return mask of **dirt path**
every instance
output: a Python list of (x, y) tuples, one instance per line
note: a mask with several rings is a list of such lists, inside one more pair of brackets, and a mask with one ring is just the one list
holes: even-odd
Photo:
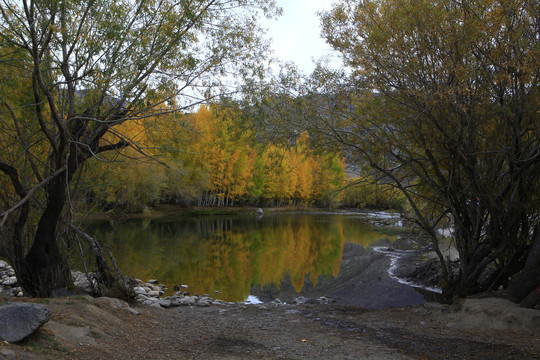
[[(70, 298), (40, 300), (52, 310), (51, 320), (36, 334), (18, 345), (0, 343), (0, 358), (29, 359), (274, 359), (540, 359), (540, 335), (524, 330), (485, 330), (463, 328), (446, 306), (431, 304), (384, 310), (369, 310), (353, 307), (321, 305), (233, 305), (204, 307), (180, 307), (172, 309), (157, 309), (149, 307), (119, 308), (111, 302), (76, 297)], [(133, 309), (141, 314), (132, 314)]]

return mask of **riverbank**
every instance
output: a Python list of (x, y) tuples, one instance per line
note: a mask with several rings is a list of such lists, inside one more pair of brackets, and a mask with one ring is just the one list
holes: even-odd
[[(91, 220), (139, 219), (170, 218), (181, 216), (183, 217), (204, 216), (225, 216), (248, 215), (258, 215), (258, 207), (248, 206), (226, 207), (199, 207), (195, 206), (189, 207), (183, 207), (176, 205), (159, 204), (152, 207), (146, 207), (141, 211), (133, 212), (124, 210), (120, 208), (115, 210), (81, 213), (74, 215), (77, 219), (86, 221)], [(304, 212), (309, 213), (334, 210), (306, 207), (277, 207), (275, 208), (264, 208), (262, 213), (295, 213)]]
[[(51, 319), (36, 333), (19, 344), (0, 343), (0, 358), (35, 359), (100, 359), (107, 358), (130, 359), (396, 359), (540, 359), (540, 339), (538, 330), (510, 326), (504, 319), (509, 316), (525, 318), (531, 314), (520, 315), (519, 311), (536, 311), (518, 308), (516, 313), (509, 312), (514, 306), (499, 299), (472, 299), (462, 303), (461, 309), (434, 303), (392, 309), (372, 310), (345, 306), (313, 304), (296, 305), (271, 303), (258, 305), (228, 304), (203, 307), (185, 306), (168, 309), (137, 305), (130, 306), (115, 299), (76, 296), (65, 298), (21, 300), (42, 303), (51, 310)], [(16, 299), (0, 297), (0, 302), (11, 301)]]

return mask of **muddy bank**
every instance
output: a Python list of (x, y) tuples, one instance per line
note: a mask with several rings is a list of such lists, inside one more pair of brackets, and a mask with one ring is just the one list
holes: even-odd
[[(520, 328), (494, 328), (491, 321), (482, 320), (480, 313), (455, 311), (449, 306), (431, 303), (391, 309), (371, 310), (348, 306), (311, 304), (299, 306), (279, 304), (243, 305), (228, 305), (205, 307), (180, 307), (172, 309), (161, 309), (133, 304), (130, 312), (124, 307), (116, 307), (114, 301), (77, 297), (67, 298), (31, 300), (40, 302), (51, 310), (51, 320), (37, 333), (19, 344), (0, 343), (0, 358), (35, 359), (59, 358), (64, 359), (100, 359), (107, 358), (132, 359), (397, 359), (540, 359), (540, 333)], [(480, 309), (493, 308), (491, 304), (479, 304)], [(482, 328), (469, 326), (474, 318)], [(491, 314), (488, 319), (499, 315)]]
[[(412, 287), (391, 274), (389, 270), (393, 265), (393, 258), (384, 253), (376, 250), (379, 248), (410, 248), (410, 239), (403, 239), (393, 242), (383, 239), (372, 246), (365, 248), (359, 245), (348, 243), (344, 245), (341, 268), (337, 277), (327, 276), (319, 276), (315, 284), (309, 276), (305, 276), (303, 288), (298, 293), (287, 275), (280, 286), (273, 285), (253, 286), (250, 292), (264, 302), (269, 302), (276, 298), (289, 303), (299, 296), (310, 298), (317, 298), (324, 296), (331, 298), (335, 305), (354, 306), (370, 309), (380, 309), (392, 307), (398, 307), (421, 304), (436, 299), (439, 294), (416, 287)], [(408, 261), (404, 260), (404, 265)]]

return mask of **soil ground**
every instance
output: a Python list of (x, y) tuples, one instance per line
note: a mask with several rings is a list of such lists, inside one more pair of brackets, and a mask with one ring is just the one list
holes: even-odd
[[(529, 329), (490, 329), (489, 322), (478, 322), (480, 327), (470, 326), (470, 322), (460, 322), (449, 306), (433, 303), (429, 303), (399, 308), (369, 310), (357, 307), (312, 304), (299, 306), (270, 304), (254, 305), (229, 305), (205, 307), (182, 307), (167, 309), (159, 309), (143, 306), (132, 306), (139, 314), (134, 314), (128, 308), (118, 308), (109, 302), (80, 297), (45, 299), (24, 299), (45, 304), (52, 311), (51, 320), (37, 332), (19, 344), (0, 343), (0, 358), (29, 359), (277, 359), (540, 359), (540, 334)], [(17, 300), (13, 298), (0, 298), (0, 302)]]

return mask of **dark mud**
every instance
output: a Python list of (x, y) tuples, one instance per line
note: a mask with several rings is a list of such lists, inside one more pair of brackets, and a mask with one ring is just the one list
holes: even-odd
[[(378, 252), (372, 247), (365, 248), (351, 243), (346, 243), (344, 247), (340, 272), (336, 278), (322, 276), (317, 279), (316, 285), (306, 276), (303, 289), (297, 293), (289, 278), (285, 277), (284, 281), (279, 287), (275, 285), (264, 286), (263, 288), (256, 286), (250, 291), (264, 302), (268, 302), (277, 298), (282, 301), (290, 303), (297, 297), (302, 296), (309, 298), (317, 298), (324, 296), (333, 299), (336, 305), (355, 306), (370, 309), (379, 309), (420, 304), (435, 299), (438, 295), (432, 292), (427, 291), (401, 283), (397, 278), (391, 277), (388, 271), (391, 265), (392, 258), (385, 254)], [(382, 240), (374, 246), (396, 246), (388, 241)]]

